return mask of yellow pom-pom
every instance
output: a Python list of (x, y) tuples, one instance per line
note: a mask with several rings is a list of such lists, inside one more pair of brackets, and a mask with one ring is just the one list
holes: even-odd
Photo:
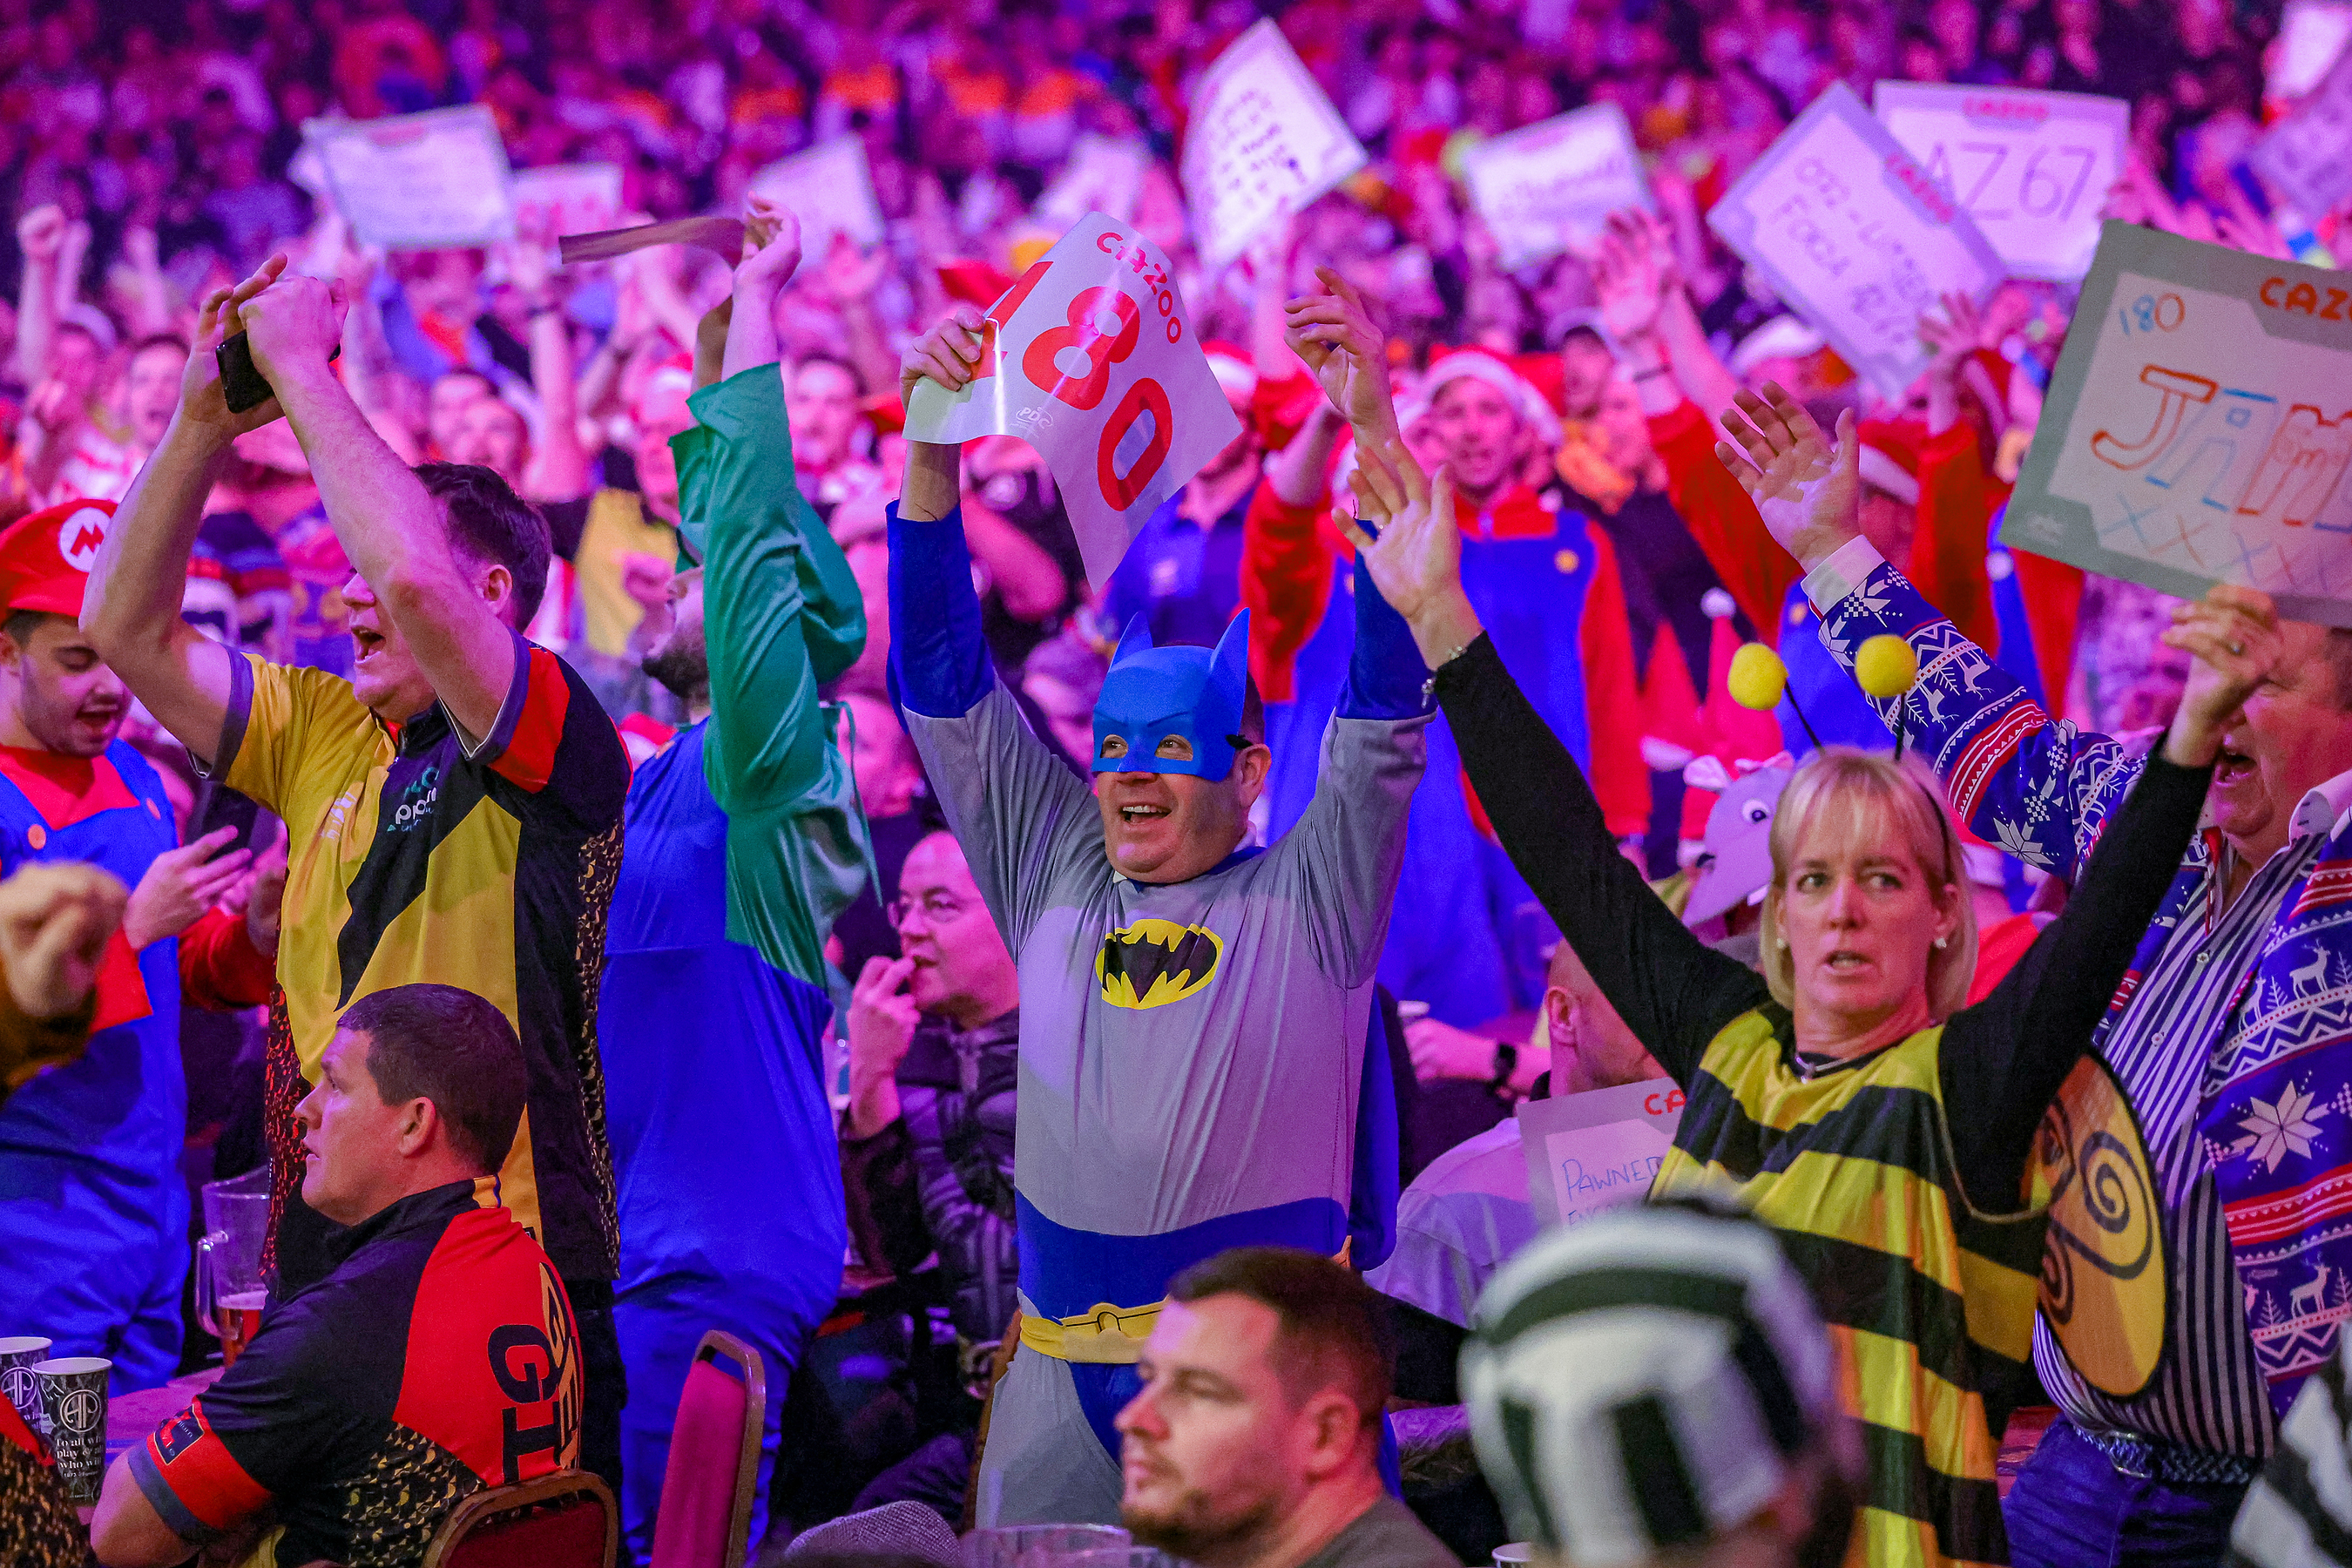
[(1024, 272), (1055, 243), (1051, 237), (1031, 237), (1021, 240), (1011, 247), (1010, 258), (1015, 275)]
[(1866, 639), (1856, 651), (1855, 670), (1857, 680), (1866, 693), (1879, 699), (1893, 699), (1909, 690), (1916, 679), (1918, 667), (1916, 654), (1906, 640), (1890, 634), (1882, 634)]
[(1776, 652), (1760, 643), (1749, 642), (1740, 647), (1734, 654), (1727, 675), (1727, 688), (1733, 700), (1744, 707), (1758, 711), (1772, 710), (1781, 699), (1787, 681), (1787, 668)]

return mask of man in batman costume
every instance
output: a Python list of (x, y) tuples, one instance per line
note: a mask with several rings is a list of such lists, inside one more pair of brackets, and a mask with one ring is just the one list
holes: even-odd
[[(996, 1392), (976, 1499), (980, 1524), (1117, 1520), (1122, 1489), (1113, 1418), (1140, 1385), (1133, 1368), (1172, 1275), (1236, 1244), (1285, 1244), (1371, 1266), (1392, 1237), (1398, 1150), (1385, 1053), (1367, 1054), (1374, 982), (1402, 858), (1409, 802), (1423, 768), (1427, 673), (1402, 622), (1365, 582), (1356, 595), (1357, 634), (1347, 687), (1323, 738), (1320, 784), (1297, 826), (1268, 849), (1245, 847), (1249, 814), (1272, 761), (1246, 679), (1246, 616), (1234, 619), (1215, 648), (1153, 647), (1139, 622), (1123, 638), (1095, 710), (1092, 791), (1032, 733), (990, 665), (958, 504), (959, 448), (916, 443), (889, 531), (893, 676), (909, 731), (1022, 975), (1015, 1178), (1021, 1260), (1019, 1348)], [(904, 391), (926, 374), (957, 391), (980, 351), (977, 333), (951, 320), (909, 353)]]

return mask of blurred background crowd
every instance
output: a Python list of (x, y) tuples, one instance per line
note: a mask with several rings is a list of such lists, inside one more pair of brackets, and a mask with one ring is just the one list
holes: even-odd
[[(303, 122), (486, 104), (517, 170), (593, 163), (619, 168), (621, 222), (736, 211), (762, 169), (833, 137), (859, 139), (886, 232), (870, 248), (842, 239), (803, 266), (778, 308), (799, 484), (845, 550), (867, 597), (868, 650), (837, 685), (882, 879), (834, 932), (842, 973), (896, 952), (899, 866), (937, 819), (881, 683), (889, 638), (882, 527), (901, 460), (898, 354), (955, 301), (986, 305), (1082, 211), (1109, 200), (1175, 260), (1186, 304), (1245, 434), (1185, 489), (1100, 594), (1089, 588), (1049, 473), (1024, 444), (994, 437), (968, 449), (964, 507), (997, 660), (1065, 750), (1083, 756), (1108, 649), (1129, 614), (1150, 613), (1159, 637), (1208, 642), (1244, 600), (1268, 486), (1291, 508), (1328, 509), (1328, 452), (1282, 463), (1328, 416), (1283, 338), (1283, 306), (1328, 266), (1381, 302), (1409, 427), (1462, 469), (1486, 462), (1496, 517), (1517, 488), (1613, 519), (1638, 706), (1622, 738), (1650, 774), (1651, 808), (1623, 825), (1629, 851), (1662, 878), (1697, 855), (1706, 802), (1684, 796), (1689, 764), (1744, 744), (1697, 718), (1719, 682), (1709, 623), (1769, 641), (1787, 582), (1742, 582), (1717, 540), (1694, 538), (1687, 466), (1660, 447), (1679, 406), (1722, 407), (1730, 384), (1781, 381), (1825, 417), (1842, 405), (1876, 417), (1896, 470), (1873, 495), (1906, 510), (1935, 498), (1933, 387), (1885, 407), (1707, 231), (1704, 213), (1823, 88), (1890, 79), (2100, 92), (2129, 103), (2133, 163), (2108, 196), (2109, 216), (2284, 258), (2289, 246), (2230, 174), (2260, 130), (2313, 84), (2282, 76), (2276, 0), (1307, 0), (1270, 12), (1372, 161), (1227, 268), (1204, 268), (1189, 231), (1178, 163), (1194, 81), (1262, 12), (1243, 0), (0, 0), (0, 521), (74, 497), (120, 498), (173, 415), (196, 300), (283, 248), (299, 269), (345, 279), (355, 301), (342, 346), (344, 380), (394, 451), (493, 467), (548, 514), (562, 564), (531, 635), (581, 668), (642, 756), (684, 715), (639, 665), (666, 615), (679, 501), (667, 438), (687, 427), (697, 320), (728, 292), (728, 267), (680, 246), (566, 269), (546, 231), (486, 250), (380, 252), (355, 241), (303, 153)], [(226, 641), (348, 674), (341, 588), (351, 574), (298, 446), (282, 423), (248, 435), (205, 520), (186, 611)], [(1510, 270), (1460, 183), (1462, 155), (1481, 140), (1601, 101), (1623, 109), (1660, 210), (1602, 245)], [(1495, 1038), (1526, 1038), (1552, 942), (1526, 892), (1493, 918), (1512, 973), (1450, 995), (1383, 968), (1409, 1005), (1400, 1038), (1424, 1093), (1404, 1175), (1503, 1115), (1517, 1084), (1489, 1081)], [(2007, 557), (1979, 550), (2000, 482), (2014, 479), (2073, 307), (2068, 286), (2012, 281), (1937, 344), (1990, 479), (1957, 529), (1973, 581), (2006, 579)], [(2053, 710), (2105, 733), (2147, 730), (2170, 713), (2185, 665), (2155, 644), (2168, 602), (2095, 577), (2047, 594), (2030, 653)], [(232, 1174), (259, 1161), (254, 1041), (209, 1021), (188, 1030), (191, 1175)], [(910, 1450), (917, 1413), (869, 1414), (893, 1352), (850, 1331), (814, 1363), (868, 1472)], [(1709, 355), (1671, 354), (1680, 388), (1659, 407), (1623, 360), (1684, 301)], [(204, 784), (168, 734), (132, 730), (197, 816)], [(841, 1510), (856, 1489), (848, 1468), (800, 1477), (806, 1518)], [(1119, 163), (1141, 174), (1113, 195), (1074, 186), (1075, 156)], [(2021, 910), (2031, 883), (1988, 849), (1987, 888)], [(1465, 376), (1501, 395), (1499, 412), (1433, 404)], [(2314, 237), (2333, 246), (2344, 214), (2311, 214)], [(874, 1258), (849, 1294), (889, 1279)]]

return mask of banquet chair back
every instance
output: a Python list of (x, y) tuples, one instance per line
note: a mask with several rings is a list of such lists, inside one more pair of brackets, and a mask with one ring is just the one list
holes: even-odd
[(751, 1512), (758, 1484), (765, 1406), (764, 1369), (759, 1352), (719, 1330), (704, 1334), (685, 1381), (675, 1421), (650, 1553), (650, 1568), (730, 1568), (745, 1561)]
[(618, 1554), (618, 1514), (611, 1491), (598, 1477), (583, 1471), (565, 1470), (530, 1481), (480, 1490), (457, 1504), (426, 1547), (421, 1568), (614, 1568)]

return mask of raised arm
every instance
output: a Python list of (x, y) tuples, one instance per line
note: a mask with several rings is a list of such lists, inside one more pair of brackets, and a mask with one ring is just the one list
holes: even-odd
[[(986, 645), (960, 510), (961, 444), (910, 443), (900, 500), (889, 508), (890, 677), (910, 733), (1007, 944), (1020, 951), (1055, 873), (1088, 852), (1103, 871), (1100, 817), (1089, 786), (1033, 732), (1015, 702), (997, 679)], [(953, 392), (968, 384), (982, 351), (978, 310), (962, 305), (908, 350), (900, 373), (902, 403), (927, 376)]]
[(236, 436), (281, 417), (276, 399), (241, 414), (230, 414), (221, 393), (214, 351), (235, 326), (241, 306), (275, 282), (285, 265), (280, 256), (232, 289), (216, 289), (200, 306), (194, 341), (172, 423), (120, 506), (89, 574), (79, 624), (106, 661), (146, 708), (203, 763), (217, 761), (230, 698), (234, 653), (187, 625), (180, 616), (189, 560), (210, 493), (230, 458)]
[(1633, 384), (1647, 419), (1653, 445), (1666, 468), (1669, 497), (1709, 563), (1753, 626), (1769, 633), (1776, 626), (1788, 588), (1800, 575), (1798, 566), (1767, 531), (1748, 494), (1714, 455), (1716, 437), (1702, 409), (1729, 406), (1738, 384), (1712, 354), (1682, 289), (1674, 280), (1670, 249), (1661, 244), (1646, 214), (1613, 214), (1594, 259), (1594, 280), (1604, 323), (1616, 339), (1621, 364)]
[(1362, 450), (1355, 488), (1365, 516), (1382, 520), (1377, 541), (1353, 522), (1347, 525), (1380, 595), (1403, 615), (1453, 731), (1469, 779), (1511, 859), (1629, 1026), (1673, 1076), (1686, 1084), (1709, 1042), (1726, 1023), (1767, 999), (1762, 979), (1697, 941), (1649, 889), (1637, 870), (1621, 856), (1600, 804), (1572, 758), (1505, 669), (1460, 585), (1460, 532), (1453, 521), (1444, 471), (1429, 485), (1400, 441), (1386, 452)]
[(20, 378), (27, 387), (37, 387), (47, 379), (58, 316), (58, 275), (68, 224), (61, 207), (47, 204), (26, 213), (17, 221), (16, 233), (22, 261), (17, 314), (16, 350)]
[(1295, 438), (1267, 458), (1264, 481), (1253, 495), (1244, 517), (1239, 582), (1241, 604), (1251, 612), (1251, 672), (1265, 702), (1289, 701), (1296, 696), (1296, 658), (1326, 615), (1333, 581), (1334, 552), (1322, 526), (1328, 507), (1326, 469), (1346, 420), (1328, 400), (1318, 397)]
[(550, 249), (542, 236), (520, 238), (509, 248), (511, 277), (529, 302), (528, 343), (532, 385), (541, 405), (541, 418), (523, 484), (530, 498), (541, 500), (568, 500), (587, 493), (591, 488), (587, 457), (579, 438), (578, 401), (570, 330), (559, 288), (553, 279)]
[(439, 509), (414, 473), (383, 441), (341, 384), (329, 361), (342, 327), (336, 290), (319, 279), (282, 275), (239, 306), (256, 367), (271, 384), (309, 462), (327, 515), (355, 571), (382, 602), (454, 723), (474, 743), (488, 738), (513, 684), (519, 644), (454, 549)]
[(734, 280), (723, 382), (695, 393), (689, 404), (699, 423), (672, 439), (678, 459), (682, 531), (701, 557), (713, 726), (705, 766), (719, 803), (731, 812), (782, 805), (801, 795), (819, 779), (829, 742), (818, 688), (849, 667), (865, 647), (863, 600), (843, 553), (797, 489), (781, 377), (775, 360), (752, 360), (761, 344), (773, 348), (773, 300), (799, 262), (797, 226), (787, 214), (755, 216)]
[(2024, 1167), (2043, 1111), (2083, 1055), (2179, 868), (2205, 800), (2225, 725), (2281, 655), (2277, 616), (2268, 597), (2250, 589), (2221, 584), (2178, 616), (2162, 641), (2193, 655), (2189, 682), (2165, 740), (2108, 824), (2065, 910), (1983, 1002), (1955, 1016), (1947, 1030), (1939, 1068), (1948, 1121), (1965, 1192), (1978, 1207), (1997, 1213), (2017, 1207)]
[(1859, 535), (1858, 451), (1849, 415), (1842, 419), (1834, 444), (1827, 440), (1806, 411), (1775, 384), (1761, 397), (1744, 393), (1724, 423), (1741, 447), (1719, 446), (1718, 454), (1754, 497), (1767, 526), (1809, 570), (1803, 583), (1833, 656), (1851, 672), (1856, 649), (1873, 635), (1890, 634), (1908, 640), (1919, 658), (1919, 679), (1903, 698), (1872, 701), (1891, 729), (1900, 709), (1907, 735), (1945, 783), (1955, 811), (1980, 837), (2031, 864), (2071, 879), (2138, 767), (2113, 741), (2050, 719), (2019, 682), (1957, 629)]

